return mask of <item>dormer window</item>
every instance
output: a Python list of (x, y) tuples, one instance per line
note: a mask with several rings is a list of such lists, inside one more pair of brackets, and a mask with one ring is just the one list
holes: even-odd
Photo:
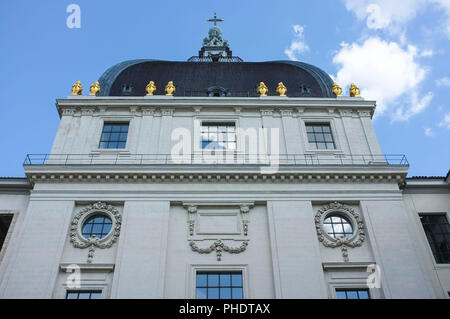
[(126, 83), (128, 84), (124, 84), (122, 90), (122, 95), (131, 95), (133, 91), (133, 85), (130, 83)]
[(218, 86), (212, 86), (207, 89), (207, 95), (210, 97), (223, 97), (230, 96), (229, 90), (225, 88)]

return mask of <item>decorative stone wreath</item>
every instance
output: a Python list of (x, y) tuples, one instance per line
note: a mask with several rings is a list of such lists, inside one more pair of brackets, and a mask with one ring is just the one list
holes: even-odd
[[(353, 248), (361, 246), (365, 240), (364, 223), (359, 213), (355, 212), (355, 210), (343, 204), (337, 202), (333, 202), (324, 206), (318, 210), (315, 216), (315, 226), (319, 241), (326, 247), (333, 248), (341, 247), (342, 255), (344, 262), (349, 262), (348, 252), (347, 247)], [(331, 215), (339, 215), (349, 220), (352, 225), (353, 233), (352, 237), (345, 237), (335, 238), (327, 234), (324, 228), (324, 220)]]
[[(120, 234), (121, 224), (121, 215), (117, 208), (102, 202), (98, 202), (82, 209), (76, 214), (72, 221), (70, 231), (70, 241), (74, 247), (82, 249), (89, 248), (87, 263), (92, 263), (96, 247), (102, 249), (110, 248), (117, 241)], [(98, 238), (94, 235), (89, 238), (85, 238), (82, 234), (82, 228), (86, 220), (95, 215), (100, 215), (104, 215), (110, 218), (112, 222), (112, 226), (108, 235), (103, 238)]]

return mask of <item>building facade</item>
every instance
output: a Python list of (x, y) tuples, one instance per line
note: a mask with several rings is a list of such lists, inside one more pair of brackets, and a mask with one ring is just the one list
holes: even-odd
[(343, 97), (328, 75), (318, 68), (304, 63), (285, 61), (252, 63), (233, 56), (218, 27), (214, 25), (198, 55), (185, 62), (138, 60), (122, 62), (108, 69), (91, 89), (91, 95), (82, 95), (80, 83), (74, 85), (71, 96), (56, 101), (61, 120), (50, 155), (27, 155), (24, 165), (26, 179), (0, 179), (0, 211), (2, 247), (0, 254), (0, 298), (345, 298), (449, 298), (450, 280), (449, 178), (407, 178), (408, 164), (405, 156), (382, 154), (371, 120), (377, 103), (360, 98), (355, 85), (349, 97)]

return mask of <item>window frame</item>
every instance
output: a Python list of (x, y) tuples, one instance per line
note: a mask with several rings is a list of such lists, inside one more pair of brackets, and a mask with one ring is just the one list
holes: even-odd
[(186, 272), (186, 295), (188, 299), (196, 299), (196, 283), (197, 273), (218, 273), (222, 272), (224, 273), (241, 272), (242, 276), (242, 288), (243, 298), (240, 300), (248, 299), (252, 298), (250, 294), (248, 279), (248, 264), (220, 265), (210, 265), (192, 264), (187, 266), (191, 269)]
[(8, 248), (10, 244), (14, 228), (18, 217), (19, 211), (1, 210), (0, 211), (0, 215), (11, 215), (13, 216), (6, 235), (3, 244), (1, 248), (0, 246), (0, 264), (4, 257)]
[[(322, 226), (325, 233), (330, 237), (335, 239), (336, 240), (343, 237), (349, 240), (353, 238), (355, 234), (355, 223), (354, 219), (353, 219), (346, 214), (339, 211), (335, 211), (337, 212), (331, 212), (324, 216), (322, 223)], [(346, 221), (350, 226), (352, 230), (350, 236), (345, 236), (345, 230), (343, 230), (343, 232), (344, 236), (339, 237), (335, 237), (329, 234), (326, 230), (324, 224), (328, 224), (332, 225), (333, 233), (334, 236), (336, 233), (334, 229), (333, 225), (337, 224), (341, 224), (343, 225), (342, 221), (339, 223), (334, 223), (332, 220), (331, 223), (325, 223), (325, 222), (328, 218), (332, 218), (334, 217), (338, 217)]]
[[(342, 300), (368, 300), (373, 299), (370, 292), (370, 289), (366, 287), (365, 288), (347, 287), (340, 287), (334, 289), (334, 295), (335, 299)], [(347, 291), (366, 291), (368, 295), (368, 298), (366, 299), (362, 299), (360, 298), (355, 299), (345, 298), (346, 299), (337, 298), (337, 292), (340, 291), (345, 291), (347, 297)], [(358, 292), (358, 297), (359, 297), (359, 293)]]
[[(118, 150), (122, 151), (127, 149), (128, 139), (129, 141), (130, 129), (130, 122), (128, 121), (103, 121), (103, 123), (98, 144), (98, 149), (101, 150)], [(104, 141), (102, 142), (102, 137), (104, 133), (105, 126), (107, 126), (108, 125), (126, 125), (128, 126), (126, 134), (127, 134), (124, 147), (122, 148), (117, 148), (119, 147), (114, 148), (110, 148), (108, 147), (102, 148), (101, 145), (103, 143), (110, 143), (114, 142), (118, 143), (122, 142), (119, 140), (115, 141), (107, 140), (109, 141)], [(121, 132), (120, 130), (119, 135)]]
[[(103, 297), (104, 293), (103, 289), (90, 289), (84, 288), (86, 289), (66, 289), (65, 292), (65, 300), (93, 300), (104, 299)], [(97, 293), (100, 292), (100, 297), (98, 298), (93, 299), (91, 298), (87, 299), (73, 298), (67, 298), (68, 294), (71, 293), (78, 293), (78, 298), (80, 293)]]
[[(244, 287), (243, 276), (242, 271), (206, 271), (208, 272), (196, 271), (196, 299), (213, 299), (217, 300), (222, 299), (244, 299)], [(218, 294), (219, 298), (198, 298), (197, 291), (199, 289), (206, 289), (206, 293), (208, 296), (208, 289), (218, 289)], [(208, 275), (219, 275), (218, 282), (218, 286), (209, 285), (208, 280), (209, 282)], [(207, 275), (207, 281), (206, 286), (197, 286), (197, 280), (199, 275)], [(228, 285), (221, 285), (220, 275), (226, 275), (230, 276), (230, 284)], [(233, 286), (233, 280), (231, 277), (233, 275), (241, 275), (241, 285), (237, 286)], [(242, 298), (232, 298), (233, 292), (233, 288), (240, 288), (242, 293)], [(230, 289), (230, 298), (220, 298), (221, 290), (222, 288), (226, 289)]]
[[(343, 154), (342, 147), (339, 139), (337, 134), (337, 130), (335, 120), (335, 118), (328, 116), (324, 117), (299, 117), (301, 129), (303, 136), (304, 149), (306, 154), (324, 153), (333, 154)], [(335, 147), (334, 149), (320, 149), (312, 148), (311, 145), (313, 143), (309, 143), (307, 132), (307, 124), (326, 124), (330, 125), (330, 128)]]
[[(333, 151), (337, 149), (335, 138), (330, 122), (326, 122), (320, 121), (322, 122), (316, 122), (313, 121), (305, 123), (306, 137), (308, 144), (309, 148), (311, 148), (311, 145), (315, 145), (315, 150), (322, 151)], [(316, 139), (313, 143), (309, 141), (308, 132), (308, 127), (329, 127), (330, 131), (331, 138), (331, 142), (324, 141), (323, 143), (327, 144), (332, 143), (334, 147), (330, 148), (326, 147), (325, 149), (318, 148), (318, 143), (319, 143)], [(323, 129), (321, 135), (328, 134), (323, 132)], [(317, 134), (314, 131), (313, 134)]]
[[(129, 116), (104, 116), (99, 119), (99, 125), (96, 125), (95, 135), (96, 137), (95, 142), (92, 142), (92, 149), (90, 155), (98, 156), (104, 154), (111, 154), (130, 155), (130, 148), (133, 144), (134, 138), (133, 139), (135, 129), (134, 124), (133, 117)], [(99, 148), (102, 134), (105, 123), (116, 123), (129, 123), (127, 139), (125, 149), (111, 149)]]
[[(81, 225), (80, 231), (82, 236), (86, 239), (92, 238), (93, 231), (91, 228), (91, 236), (89, 237), (85, 237), (83, 230), (88, 221), (92, 220), (91, 219), (100, 217), (107, 218), (109, 219), (110, 223), (105, 223), (103, 220), (102, 227), (102, 235), (103, 233), (103, 229), (106, 224), (110, 224), (111, 226), (108, 232), (102, 237), (95, 237), (101, 240), (102, 240), (109, 237), (110, 234), (113, 229), (114, 223), (114, 219), (109, 216), (109, 215), (102, 212), (93, 212), (93, 213), (88, 216), (88, 217), (83, 219), (83, 223)], [(99, 223), (95, 223), (93, 224), (97, 224)]]
[(435, 212), (421, 212), (417, 213), (417, 219), (419, 224), (419, 228), (420, 228), (423, 235), (424, 241), (430, 255), (430, 257), (433, 263), (436, 267), (450, 267), (450, 262), (448, 263), (441, 263), (437, 262), (429, 241), (428, 240), (427, 235), (420, 218), (421, 215), (442, 215), (446, 217), (447, 221), (448, 222), (450, 226), (450, 217), (448, 212), (439, 212), (433, 211)]
[[(240, 120), (238, 116), (218, 116), (214, 117), (208, 116), (198, 116), (194, 118), (194, 130), (198, 130), (197, 131), (199, 135), (197, 139), (194, 133), (193, 152), (193, 154), (202, 154), (206, 150), (202, 148), (202, 127), (204, 122), (219, 123), (234, 123), (235, 128), (236, 140), (236, 148), (233, 152), (236, 154), (241, 154), (240, 140), (237, 132), (240, 127)], [(226, 152), (230, 150), (215, 150), (217, 151)]]
[[(223, 152), (230, 151), (237, 152), (238, 148), (237, 133), (236, 121), (206, 121), (206, 120), (201, 122), (200, 127), (200, 147), (202, 152), (206, 150), (209, 151), (218, 151)], [(202, 137), (203, 131), (203, 127), (221, 127), (219, 126), (230, 127), (234, 127), (234, 144), (235, 146), (234, 150), (232, 149), (227, 148), (223, 149), (213, 149), (203, 148), (203, 141)], [(226, 142), (227, 144), (233, 142), (228, 139), (227, 135)], [(205, 123), (210, 124), (215, 124), (213, 125), (205, 125)], [(208, 133), (211, 134), (211, 132), (208, 128)], [(226, 124), (224, 125), (219, 125), (221, 124)], [(228, 135), (228, 131), (227, 134)]]

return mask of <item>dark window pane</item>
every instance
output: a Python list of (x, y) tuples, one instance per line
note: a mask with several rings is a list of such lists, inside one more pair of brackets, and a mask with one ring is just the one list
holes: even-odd
[(347, 299), (358, 299), (358, 295), (357, 291), (347, 291)]
[(229, 274), (220, 274), (220, 285), (223, 286), (231, 286), (231, 275)]
[(369, 293), (367, 289), (339, 289), (337, 290), (336, 291), (336, 298), (339, 299), (370, 299)]
[(208, 274), (208, 286), (211, 287), (218, 287), (219, 285), (219, 275), (217, 274)]
[(67, 291), (66, 295), (66, 299), (97, 299), (101, 298), (102, 291), (91, 291), (85, 290), (87, 291), (82, 290), (84, 291)]
[(196, 291), (196, 298), (199, 299), (207, 299), (207, 288), (197, 288)]
[(232, 274), (232, 286), (242, 286), (242, 275), (240, 274)]
[(228, 299), (232, 298), (237, 299), (243, 299), (242, 275), (241, 273), (231, 272), (219, 272), (215, 273), (209, 272), (199, 272), (196, 276), (196, 296), (200, 299), (204, 298), (211, 299)]
[(359, 291), (358, 290), (359, 299), (369, 299), (369, 296), (367, 291), (363, 290)]
[(426, 236), (432, 251), (435, 259), (437, 263), (450, 263), (450, 229), (449, 224), (447, 218), (445, 214), (427, 214), (425, 215), (420, 215), (420, 219), (422, 223)]
[(346, 295), (345, 291), (336, 291), (336, 298), (339, 299), (347, 299), (346, 296)]
[(231, 299), (231, 288), (220, 288), (220, 299)]
[(109, 217), (102, 215), (96, 215), (87, 219), (82, 228), (82, 234), (85, 238), (89, 238), (93, 235), (100, 239), (101, 239), (107, 236), (111, 230), (112, 226), (112, 221)]
[(208, 288), (208, 299), (219, 299), (219, 288)]
[(243, 299), (243, 293), (242, 288), (232, 288), (232, 299)]
[(307, 123), (306, 126), (308, 142), (315, 145), (316, 149), (335, 149), (335, 146), (330, 126), (330, 124), (326, 123)]
[(207, 287), (207, 275), (205, 274), (197, 274), (196, 279), (196, 286), (199, 287)]
[(121, 149), (125, 148), (126, 144), (127, 137), (129, 124), (125, 123), (112, 123), (104, 125), (100, 141), (99, 148), (106, 149)]

